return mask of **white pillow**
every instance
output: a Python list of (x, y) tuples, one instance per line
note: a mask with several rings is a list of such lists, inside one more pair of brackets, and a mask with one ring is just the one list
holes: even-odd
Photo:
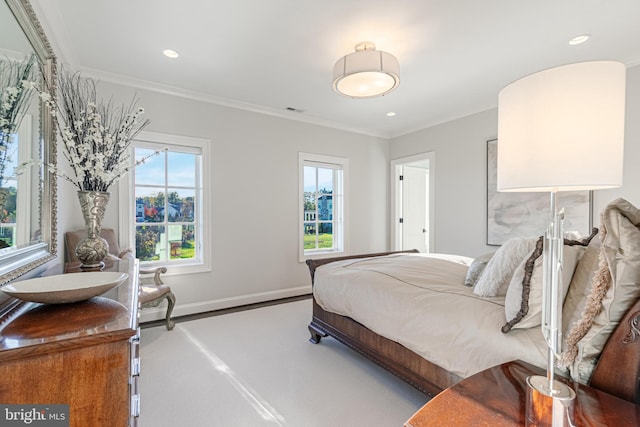
[[(542, 240), (537, 248), (524, 259), (515, 271), (506, 293), (505, 304), (505, 313), (507, 322), (501, 330), (505, 333), (512, 329), (525, 329), (541, 325), (543, 282), (543, 271)], [(586, 246), (576, 245), (571, 246), (564, 244), (563, 249), (562, 278), (562, 300), (566, 296), (577, 264), (586, 250)]]
[(535, 238), (513, 238), (508, 240), (500, 247), (489, 261), (473, 290), (474, 294), (484, 297), (491, 297), (505, 295), (514, 272), (523, 259), (533, 250), (537, 239)]

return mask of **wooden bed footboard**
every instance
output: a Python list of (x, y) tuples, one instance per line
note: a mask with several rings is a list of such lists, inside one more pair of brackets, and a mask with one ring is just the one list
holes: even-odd
[[(314, 297), (312, 321), (309, 325), (312, 343), (319, 343), (322, 337), (330, 336), (353, 349), (428, 395), (433, 396), (461, 380), (461, 378), (430, 362), (398, 343), (383, 337), (350, 318), (325, 311), (317, 303)], [(640, 300), (637, 300), (627, 312), (608, 340), (595, 368), (589, 386), (640, 405)], [(416, 250), (357, 255), (313, 260), (307, 260), (313, 285), (316, 267), (335, 261), (358, 258), (381, 256), (397, 253), (418, 253)]]
[(458, 382), (461, 378), (431, 363), (405, 347), (373, 332), (359, 323), (349, 318), (325, 311), (313, 300), (313, 317), (309, 327), (311, 343), (318, 343), (322, 337), (329, 335), (339, 341), (358, 352), (429, 396), (434, 396), (441, 391)]
[(306, 263), (310, 271), (312, 283), (313, 285), (315, 274), (315, 270), (319, 267), (325, 264), (333, 262), (351, 259), (366, 258), (371, 257), (384, 256), (393, 254), (406, 253), (419, 253), (419, 250), (415, 249), (410, 250), (387, 252), (383, 252), (366, 254), (362, 254), (345, 256), (328, 258), (316, 259), (310, 259), (306, 261)]

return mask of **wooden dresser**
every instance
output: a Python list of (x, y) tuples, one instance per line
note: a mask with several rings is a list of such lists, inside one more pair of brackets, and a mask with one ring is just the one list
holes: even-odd
[[(129, 274), (129, 279), (116, 288), (99, 297), (75, 304), (45, 305), (12, 300), (0, 311), (0, 404), (69, 404), (69, 426), (85, 427), (90, 426), (100, 427), (136, 426), (139, 412), (138, 378), (139, 370), (138, 285), (138, 262), (125, 260), (107, 263), (105, 271), (121, 271)], [(67, 265), (65, 274), (83, 274), (71, 265)], [(55, 270), (44, 274), (57, 274)]]

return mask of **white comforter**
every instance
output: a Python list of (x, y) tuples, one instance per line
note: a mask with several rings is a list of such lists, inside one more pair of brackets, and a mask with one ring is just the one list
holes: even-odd
[(515, 359), (520, 359), (541, 367), (546, 367), (546, 347), (539, 327), (502, 333), (500, 328), (505, 322), (504, 297), (484, 298), (474, 295), (471, 288), (464, 285), (465, 274), (472, 259), (460, 256), (425, 254), (397, 254), (382, 257), (354, 259), (326, 264), (316, 269), (314, 283), (314, 297), (324, 310), (352, 318), (376, 333), (401, 344), (433, 363), (464, 378), (487, 368)]

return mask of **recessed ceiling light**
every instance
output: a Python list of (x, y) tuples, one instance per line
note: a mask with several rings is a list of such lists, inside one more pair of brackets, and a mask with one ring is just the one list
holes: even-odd
[(584, 35), (579, 35), (575, 37), (572, 38), (569, 42), (570, 45), (578, 45), (584, 43), (590, 39), (591, 35), (589, 34), (582, 34)]
[(164, 51), (163, 49), (163, 54), (168, 57), (173, 59), (178, 58), (179, 54), (175, 51), (171, 49), (165, 49)]
[(385, 114), (387, 115), (385, 116), (392, 117), (396, 115), (396, 113), (394, 112), (389, 112)]

